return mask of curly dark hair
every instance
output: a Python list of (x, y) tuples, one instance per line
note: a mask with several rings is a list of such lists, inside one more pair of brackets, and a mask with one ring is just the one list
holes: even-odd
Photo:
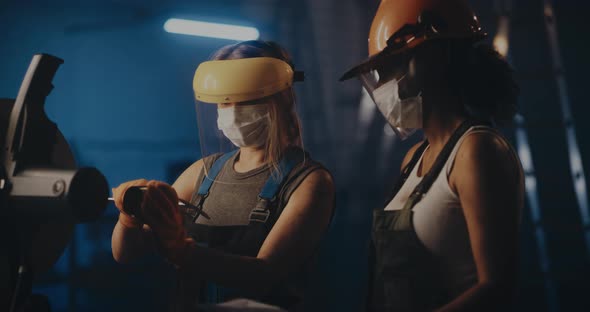
[(517, 111), (517, 104), (520, 89), (513, 76), (513, 69), (503, 57), (488, 44), (468, 45), (459, 44), (454, 51), (450, 64), (452, 68), (450, 80), (451, 86), (454, 90), (463, 100), (465, 109), (470, 116), (478, 118), (490, 119), (499, 124), (505, 124), (511, 121)]

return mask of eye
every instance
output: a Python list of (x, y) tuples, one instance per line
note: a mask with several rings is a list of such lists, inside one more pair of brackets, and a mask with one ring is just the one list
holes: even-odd
[(225, 108), (232, 107), (236, 105), (236, 103), (218, 103), (218, 108)]
[(253, 100), (242, 102), (240, 102), (239, 105), (242, 105), (246, 106), (253, 105), (263, 104), (265, 102), (260, 99), (255, 99), (257, 100)]

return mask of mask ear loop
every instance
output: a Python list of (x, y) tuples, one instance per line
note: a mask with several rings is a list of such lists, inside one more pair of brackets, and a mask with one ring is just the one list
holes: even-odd
[(399, 85), (399, 81), (400, 82), (409, 74), (405, 73), (407, 74), (404, 74), (401, 78), (397, 79), (396, 80)]
[(401, 78), (397, 79), (398, 78), (393, 78), (385, 83), (384, 83), (378, 87), (373, 89), (369, 94), (373, 100), (376, 105), (377, 103), (375, 100), (374, 95), (377, 90), (387, 85), (391, 85), (392, 83), (398, 86), (396, 86), (397, 97), (399, 97), (399, 84), (407, 75), (408, 74), (404, 74)]

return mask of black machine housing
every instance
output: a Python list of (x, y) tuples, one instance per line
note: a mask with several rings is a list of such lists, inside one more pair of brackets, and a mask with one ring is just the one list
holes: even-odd
[(107, 205), (108, 195), (108, 185), (104, 176), (96, 168), (78, 168), (73, 155), (67, 142), (55, 123), (48, 119), (44, 109), (45, 100), (53, 88), (52, 80), (63, 60), (47, 54), (36, 54), (33, 58), (23, 80), (16, 99), (0, 99), (0, 164), (0, 215), (2, 222), (0, 229), (0, 242), (4, 248), (0, 260), (0, 288), (11, 290), (0, 294), (0, 311), (21, 311), (30, 296), (32, 276), (47, 270), (56, 262), (72, 237), (74, 225), (81, 222), (88, 222), (99, 219)]

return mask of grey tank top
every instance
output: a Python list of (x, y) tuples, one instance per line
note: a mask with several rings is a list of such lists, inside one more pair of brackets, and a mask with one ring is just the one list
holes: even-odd
[[(239, 152), (225, 163), (212, 186), (203, 206), (203, 211), (209, 218), (202, 215), (196, 220), (197, 224), (213, 226), (248, 225), (250, 213), (255, 207), (258, 199), (258, 195), (270, 175), (271, 170), (267, 165), (242, 173), (235, 171), (234, 165), (240, 154)], [(304, 161), (295, 167), (288, 176), (278, 195), (278, 207), (275, 215), (278, 217), (287, 203), (291, 195), (304, 179), (312, 172), (320, 168), (325, 169), (322, 165), (306, 157)], [(204, 168), (200, 173), (196, 181), (193, 195), (197, 192), (204, 178), (207, 179), (205, 173), (222, 154), (216, 154), (203, 158)]]
[[(207, 219), (202, 213), (195, 223), (213, 227), (218, 226), (248, 225), (250, 213), (256, 206), (258, 195), (270, 175), (270, 168), (265, 166), (242, 173), (234, 171), (234, 165), (239, 156), (239, 152), (225, 163), (203, 204), (203, 211), (208, 217)], [(291, 195), (308, 175), (318, 169), (328, 170), (307, 156), (305, 160), (296, 166), (289, 174), (277, 196), (278, 201), (268, 222), (273, 225), (279, 217), (282, 211), (287, 204)], [(194, 307), (197, 303), (197, 297), (201, 284), (188, 277), (181, 277), (177, 295), (177, 304)], [(296, 276), (287, 278), (285, 285), (291, 293), (302, 297), (306, 286), (306, 280), (304, 275), (308, 273), (315, 260), (315, 254), (303, 265)], [(204, 178), (208, 178), (204, 174), (222, 154), (216, 154), (203, 158), (204, 165), (196, 181), (193, 193), (193, 204), (195, 204), (195, 196)]]

